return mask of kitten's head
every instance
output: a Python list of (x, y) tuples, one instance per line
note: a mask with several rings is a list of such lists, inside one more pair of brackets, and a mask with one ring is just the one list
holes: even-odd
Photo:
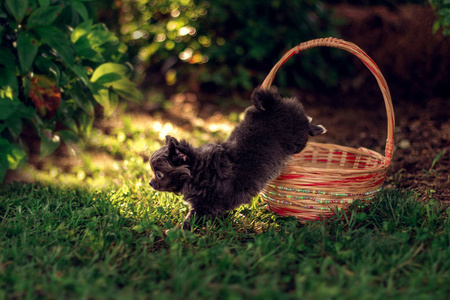
[(154, 173), (154, 178), (149, 183), (152, 188), (159, 191), (165, 191), (169, 192), (180, 193), (187, 182), (192, 178), (190, 168), (192, 157), (193, 149), (186, 141), (182, 140), (179, 142), (174, 138), (170, 136), (166, 136), (166, 144), (153, 153), (150, 158), (150, 165)]

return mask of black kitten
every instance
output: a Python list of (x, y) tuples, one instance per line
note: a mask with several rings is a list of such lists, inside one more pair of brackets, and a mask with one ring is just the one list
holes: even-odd
[(191, 217), (194, 213), (197, 218), (205, 217), (210, 218), (218, 216), (243, 204), (250, 203), (251, 199), (258, 194), (269, 181), (278, 176), (288, 159), (294, 154), (303, 150), (307, 143), (308, 135), (314, 136), (326, 132), (324, 127), (311, 124), (303, 109), (302, 104), (295, 98), (282, 98), (275, 90), (255, 89), (251, 97), (253, 105), (246, 110), (245, 117), (243, 121), (235, 127), (229, 138), (222, 144), (207, 144), (194, 149), (186, 140), (177, 141), (174, 137), (167, 136), (165, 145), (151, 155), (150, 164), (155, 176), (149, 183), (155, 190), (172, 192), (183, 195), (185, 201), (190, 205), (191, 209), (183, 224), (183, 228), (189, 229)]

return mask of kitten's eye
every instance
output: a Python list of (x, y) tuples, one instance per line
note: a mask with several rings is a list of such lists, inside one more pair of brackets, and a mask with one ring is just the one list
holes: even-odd
[(164, 174), (161, 172), (157, 171), (156, 170), (155, 175), (158, 179), (163, 179), (164, 178)]

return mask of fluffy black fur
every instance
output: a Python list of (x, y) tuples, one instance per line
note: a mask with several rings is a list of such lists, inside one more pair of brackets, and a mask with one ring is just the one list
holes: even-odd
[(193, 213), (198, 218), (205, 217), (209, 218), (218, 216), (243, 204), (249, 203), (263, 188), (266, 184), (280, 173), (290, 156), (303, 150), (305, 146), (309, 135), (318, 135), (325, 131), (324, 127), (311, 124), (304, 111), (302, 104), (295, 98), (283, 98), (274, 90), (255, 89), (251, 97), (253, 105), (246, 110), (244, 120), (236, 126), (230, 136), (223, 144), (207, 144), (194, 149), (186, 140), (177, 141), (174, 137), (167, 136), (165, 145), (151, 155), (150, 163), (155, 176), (149, 183), (155, 190), (172, 192), (184, 195), (184, 201), (190, 205), (191, 209), (183, 224), (184, 229), (190, 228), (190, 223)]

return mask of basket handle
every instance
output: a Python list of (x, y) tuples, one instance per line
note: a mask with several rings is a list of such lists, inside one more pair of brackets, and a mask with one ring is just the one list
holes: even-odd
[(326, 38), (316, 39), (301, 43), (285, 53), (269, 73), (263, 82), (260, 88), (269, 89), (278, 70), (284, 63), (294, 55), (299, 53), (301, 51), (316, 47), (322, 47), (320, 46), (331, 47), (346, 50), (360, 59), (372, 73), (375, 77), (380, 88), (384, 99), (386, 110), (388, 126), (387, 129), (387, 137), (385, 151), (386, 163), (389, 164), (392, 158), (394, 147), (394, 131), (395, 123), (393, 106), (389, 89), (384, 77), (376, 64), (364, 51), (354, 44), (337, 38), (330, 37)]

